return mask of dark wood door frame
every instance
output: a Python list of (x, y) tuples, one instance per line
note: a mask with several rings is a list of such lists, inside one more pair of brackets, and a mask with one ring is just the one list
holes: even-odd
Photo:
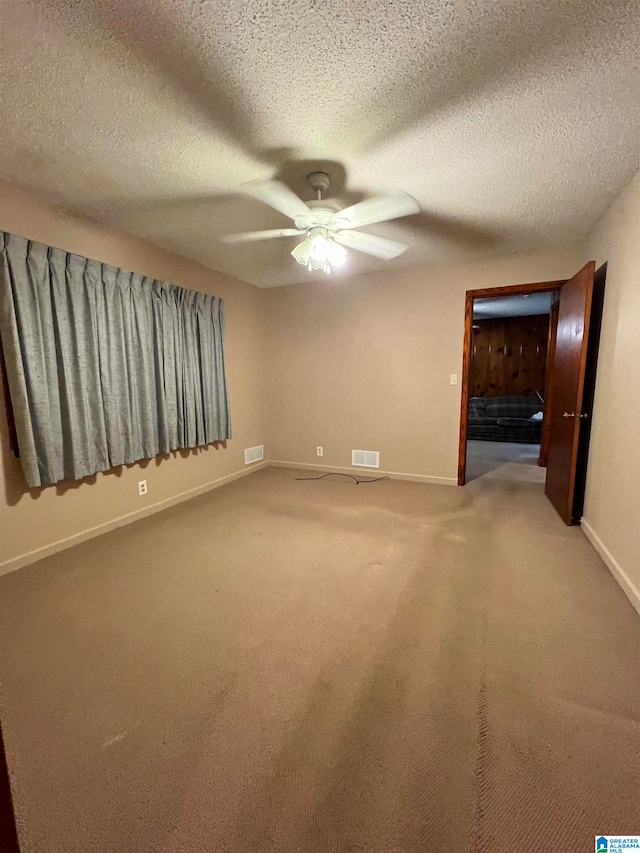
[(519, 295), (560, 290), (568, 279), (471, 290), (466, 291), (461, 392), (460, 429), (458, 467), (458, 485), (464, 485), (466, 481), (467, 437), (467, 426), (472, 347), (473, 331), (473, 307), (475, 299)]
[(544, 404), (545, 405), (539, 456), (538, 463), (539, 467), (546, 467), (547, 463), (550, 434), (551, 415), (553, 404), (551, 392), (551, 370), (554, 362), (555, 356), (559, 309), (559, 298), (551, 307), (549, 323), (549, 329), (547, 349), (547, 359), (545, 375)]

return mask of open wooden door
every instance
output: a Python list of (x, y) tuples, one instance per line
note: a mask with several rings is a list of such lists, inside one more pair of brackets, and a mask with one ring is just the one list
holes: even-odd
[(559, 304), (556, 343), (550, 389), (550, 397), (552, 401), (547, 450), (547, 469), (545, 493), (566, 524), (571, 524), (574, 519), (574, 501), (581, 421), (590, 414), (582, 409), (594, 282), (595, 262), (591, 261), (562, 286)]

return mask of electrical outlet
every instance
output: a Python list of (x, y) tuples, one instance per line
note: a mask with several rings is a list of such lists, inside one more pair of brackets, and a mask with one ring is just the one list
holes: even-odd
[(454, 373), (450, 374), (450, 384), (453, 385), (457, 385), (458, 383), (458, 375)]
[(323, 447), (321, 446), (317, 446), (317, 456), (322, 457), (323, 455)]
[(145, 480), (141, 480), (143, 481), (138, 481), (138, 492), (139, 496), (143, 496), (147, 494), (148, 489), (147, 488), (147, 481)]

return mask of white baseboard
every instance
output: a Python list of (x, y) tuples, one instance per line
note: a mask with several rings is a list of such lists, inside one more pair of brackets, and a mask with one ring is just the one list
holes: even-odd
[(110, 531), (126, 525), (217, 488), (269, 466), (270, 462), (266, 460), (205, 484), (124, 515), (56, 541), (47, 545), (0, 563), (0, 576), (18, 569), (24, 566)]
[(640, 593), (626, 573), (612, 555), (599, 536), (594, 530), (587, 520), (584, 517), (581, 521), (581, 528), (587, 538), (601, 557), (629, 599), (632, 605), (640, 615)]
[(342, 467), (312, 464), (278, 460), (271, 460), (269, 464), (274, 467), (308, 470), (312, 471), (344, 473), (362, 478), (388, 477), (393, 479), (430, 484), (457, 486), (457, 478), (447, 478), (416, 474), (411, 474), (387, 471), (372, 468), (354, 467)]

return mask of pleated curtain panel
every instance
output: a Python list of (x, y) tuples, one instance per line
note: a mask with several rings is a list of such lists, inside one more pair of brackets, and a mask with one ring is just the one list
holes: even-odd
[(29, 487), (71, 480), (182, 448), (191, 448), (230, 438), (231, 434), (223, 351), (224, 307), (221, 299), (153, 279), (0, 231), (2, 258), (0, 281), (0, 331), (22, 466)]

